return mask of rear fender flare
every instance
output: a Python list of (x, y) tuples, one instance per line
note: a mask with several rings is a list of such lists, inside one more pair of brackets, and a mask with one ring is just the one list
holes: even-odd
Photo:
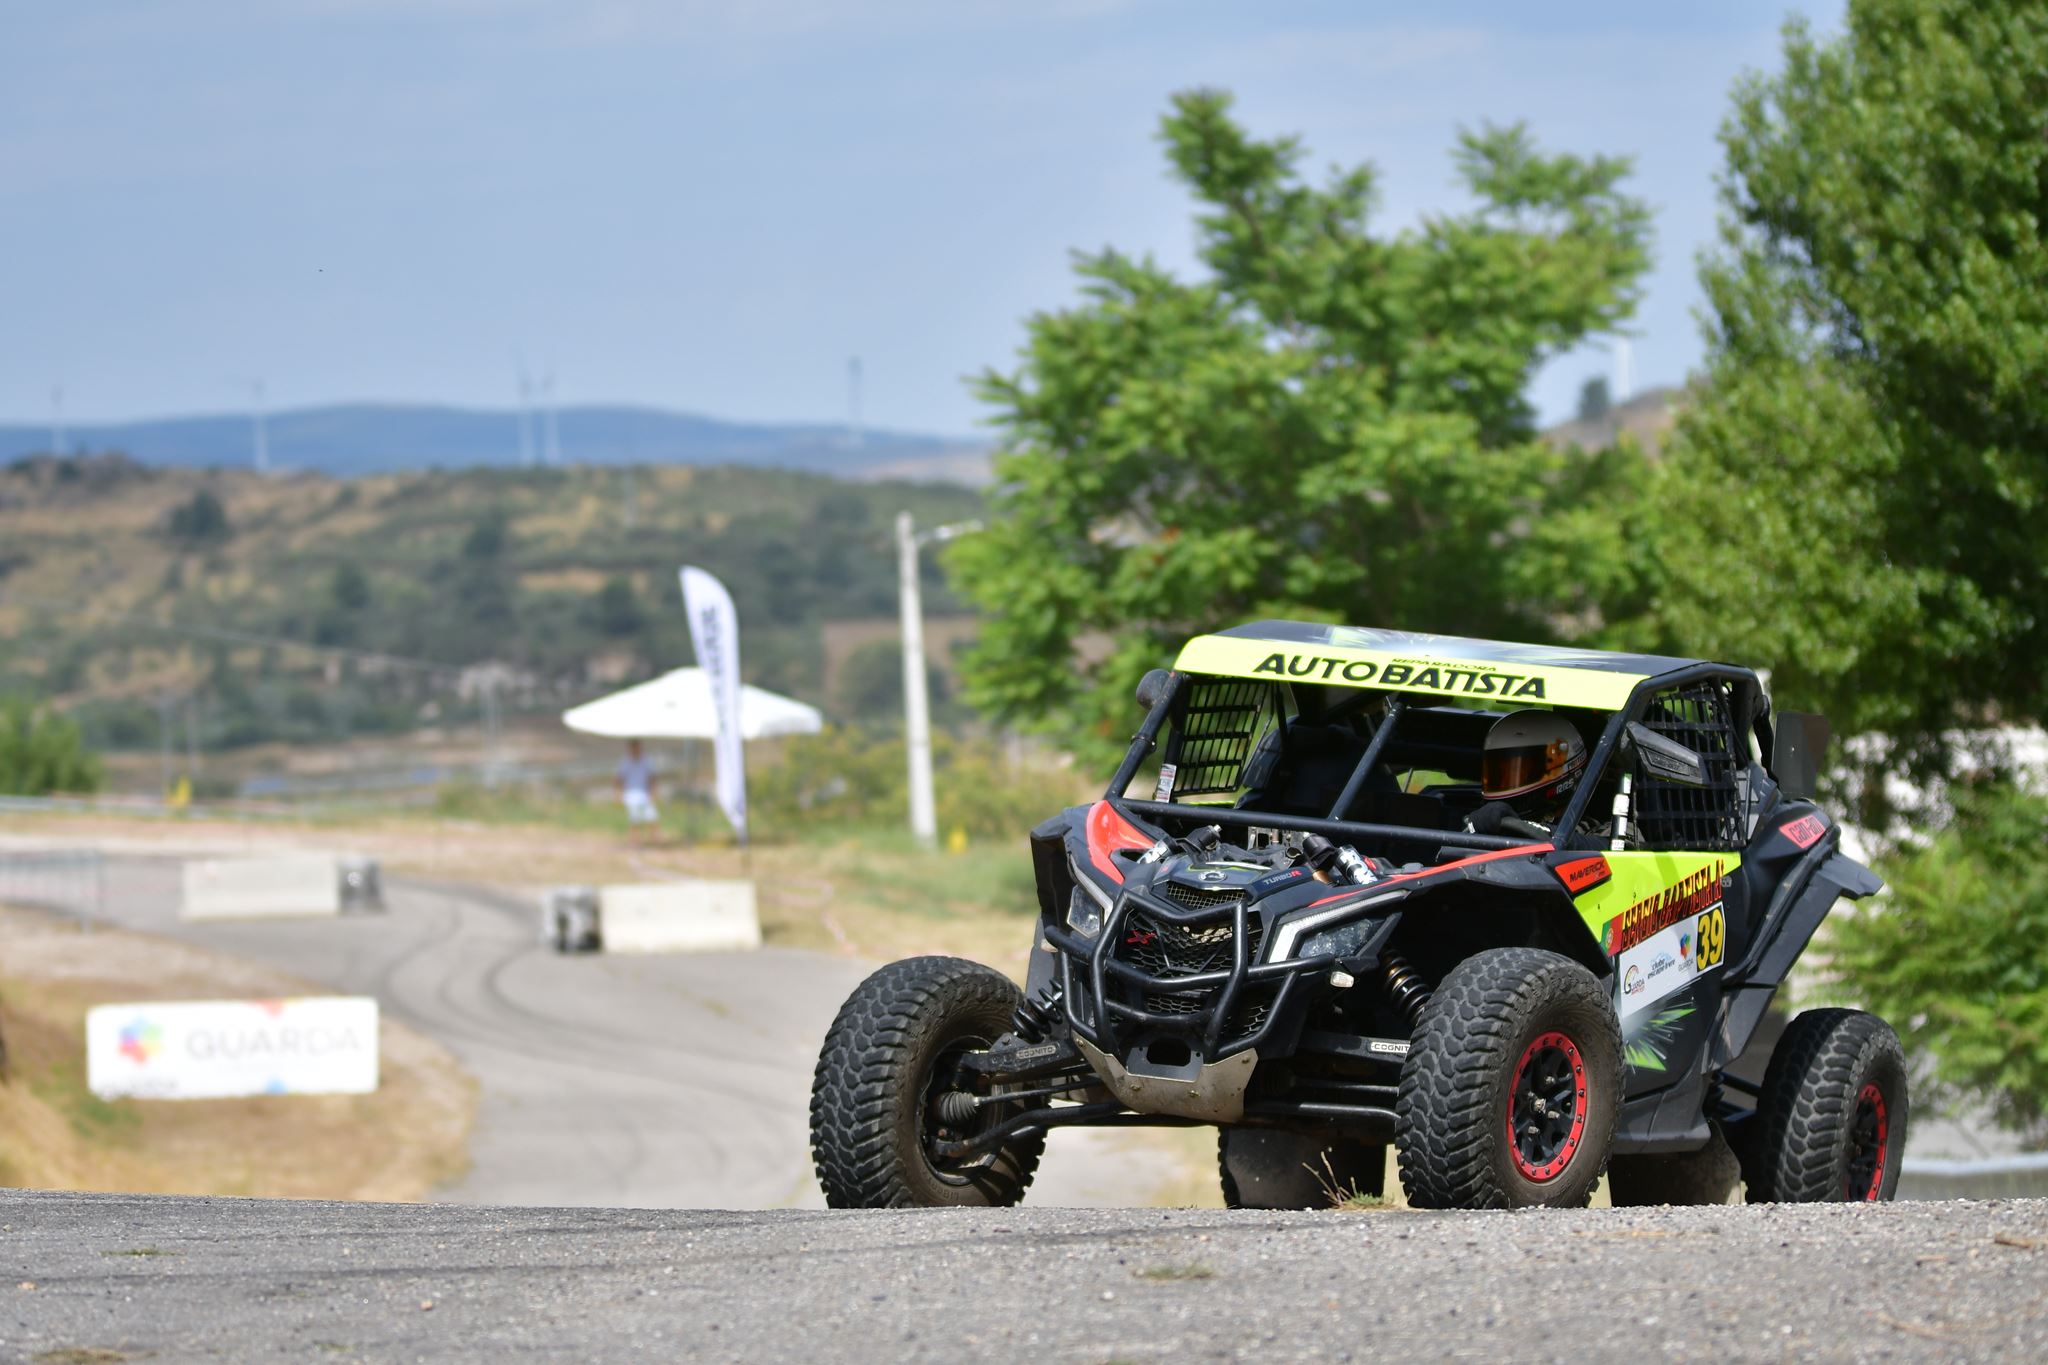
[(1881, 890), (1884, 883), (1871, 869), (1839, 852), (1839, 830), (1832, 827), (1786, 878), (1776, 893), (1749, 953), (1729, 970), (1724, 985), (1725, 1008), (1712, 1059), (1715, 1067), (1725, 1067), (1742, 1055), (1786, 975), (1840, 898), (1859, 899)]

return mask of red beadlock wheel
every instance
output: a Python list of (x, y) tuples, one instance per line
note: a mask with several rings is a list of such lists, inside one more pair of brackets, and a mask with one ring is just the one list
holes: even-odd
[(1507, 1121), (1509, 1146), (1518, 1172), (1534, 1184), (1554, 1180), (1572, 1160), (1584, 1138), (1589, 1096), (1584, 1060), (1570, 1036), (1552, 1030), (1534, 1037), (1522, 1054), (1509, 1088)]
[(1851, 1124), (1849, 1157), (1845, 1176), (1844, 1197), (1848, 1202), (1874, 1202), (1881, 1198), (1886, 1171), (1889, 1128), (1888, 1110), (1883, 1092), (1876, 1083), (1866, 1083), (1860, 1090)]

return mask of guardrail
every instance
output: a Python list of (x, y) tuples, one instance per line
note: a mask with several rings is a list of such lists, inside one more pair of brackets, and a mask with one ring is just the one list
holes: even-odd
[(1902, 1165), (1898, 1196), (1907, 1199), (2048, 1198), (2048, 1152), (1973, 1160), (1907, 1158)]
[(49, 909), (79, 916), (87, 926), (104, 915), (106, 900), (106, 859), (99, 850), (0, 850), (0, 902)]

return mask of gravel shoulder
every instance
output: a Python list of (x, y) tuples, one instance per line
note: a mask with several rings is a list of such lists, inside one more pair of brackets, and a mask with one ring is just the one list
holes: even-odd
[(1465, 1359), (1505, 1360), (2010, 1360), (2048, 1357), (2048, 1201), (1466, 1214), (1279, 1214), (1208, 1210), (828, 1212), (723, 1212), (370, 1205), (0, 1192), (0, 1361), (167, 1359), (689, 1359), (805, 1362), (984, 1358), (1065, 1361)]

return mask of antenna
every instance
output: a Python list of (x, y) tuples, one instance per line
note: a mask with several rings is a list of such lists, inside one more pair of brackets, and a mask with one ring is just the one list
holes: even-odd
[(861, 404), (862, 394), (862, 361), (857, 355), (850, 358), (848, 364), (849, 404), (848, 442), (851, 447), (860, 448), (863, 443)]
[(52, 429), (51, 452), (56, 457), (63, 457), (66, 453), (66, 435), (63, 411), (63, 400), (64, 388), (61, 382), (52, 387), (51, 393), (52, 411)]
[(251, 413), (254, 469), (259, 473), (268, 473), (270, 468), (267, 435), (267, 418), (265, 402), (265, 382), (259, 378), (251, 381), (253, 404)]

